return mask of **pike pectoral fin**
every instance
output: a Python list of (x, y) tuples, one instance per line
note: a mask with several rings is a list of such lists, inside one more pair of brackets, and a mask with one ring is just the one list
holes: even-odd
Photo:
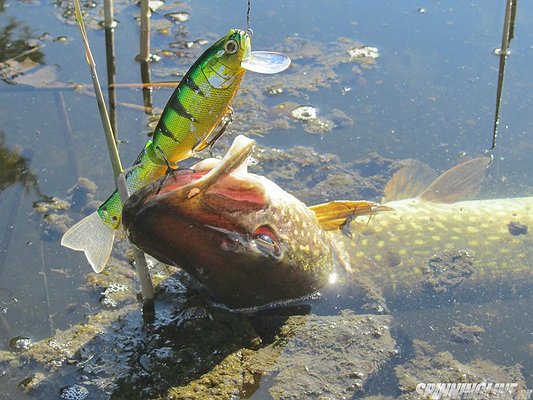
[(490, 157), (480, 157), (468, 160), (446, 171), (437, 178), (419, 197), (423, 200), (438, 203), (451, 203), (462, 200), (468, 199), (478, 194), (487, 168), (491, 161)]
[(71, 227), (62, 237), (61, 244), (62, 245), (73, 250), (83, 251), (88, 261), (95, 272), (100, 272), (104, 269), (111, 254), (114, 240), (115, 230), (104, 223), (99, 217), (97, 212), (94, 212)]
[(371, 216), (384, 211), (393, 211), (393, 208), (369, 201), (333, 201), (331, 202), (310, 206), (309, 209), (314, 212), (322, 229), (327, 231), (340, 229), (345, 225), (347, 221), (359, 216)]

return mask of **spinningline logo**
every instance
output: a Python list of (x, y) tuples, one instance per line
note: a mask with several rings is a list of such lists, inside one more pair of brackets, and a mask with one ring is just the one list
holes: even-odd
[(509, 400), (530, 400), (532, 395), (532, 390), (523, 389), (518, 387), (518, 383), (490, 383), (482, 382), (480, 383), (418, 383), (415, 390), (417, 394), (421, 395), (421, 399), (441, 400), (450, 399), (474, 399)]

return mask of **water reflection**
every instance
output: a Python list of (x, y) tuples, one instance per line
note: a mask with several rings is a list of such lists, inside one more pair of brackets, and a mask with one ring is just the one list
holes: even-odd
[[(29, 27), (23, 26), (15, 19), (11, 18), (7, 25), (0, 29), (0, 78), (8, 83), (21, 74), (41, 64), (44, 60), (44, 54), (40, 51), (42, 46), (33, 37)], [(0, 6), (0, 11), (4, 9)]]
[(30, 161), (28, 157), (23, 155), (22, 152), (16, 149), (10, 149), (6, 144), (5, 132), (0, 131), (0, 164), (2, 167), (0, 170), (0, 192), (19, 182), (27, 189), (34, 188), (38, 193), (38, 181), (37, 177), (29, 168)]

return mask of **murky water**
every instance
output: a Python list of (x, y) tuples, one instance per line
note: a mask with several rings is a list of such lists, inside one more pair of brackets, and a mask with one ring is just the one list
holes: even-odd
[[(234, 105), (236, 121), (220, 144), (222, 150), (236, 134), (245, 133), (256, 139), (260, 146), (287, 149), (297, 145), (312, 147), (316, 152), (336, 154), (344, 164), (367, 158), (372, 152), (392, 160), (417, 158), (441, 172), (456, 164), (463, 155), (481, 155), (491, 144), (499, 59), (492, 51), (500, 46), (505, 2), (349, 1), (273, 1), (252, 4), (253, 49), (282, 50), (293, 58), (294, 66), (289, 72), (273, 77), (248, 74)], [(67, 216), (64, 227), (81, 217), (81, 212), (36, 212), (33, 203), (49, 196), (67, 199), (69, 190), (81, 175), (97, 183), (96, 199), (104, 200), (113, 188), (113, 179), (96, 104), (89, 88), (90, 77), (78, 29), (69, 13), (70, 2), (0, 1), (0, 106), (0, 349), (8, 349), (10, 338), (21, 336), (37, 341), (81, 322), (101, 309), (99, 290), (84, 287), (89, 267), (83, 255), (60, 247), (61, 224), (47, 224), (47, 214)], [(368, 393), (397, 396), (401, 393), (391, 369), (413, 355), (412, 339), (430, 341), (439, 351), (450, 351), (460, 363), (479, 357), (507, 367), (519, 363), (529, 388), (533, 387), (531, 296), (517, 299), (397, 312), (397, 343), (405, 349), (366, 389)], [(518, 3), (515, 30), (507, 63), (498, 142), (489, 179), (483, 190), (484, 197), (532, 196), (533, 146), (531, 142), (533, 98), (531, 84), (533, 57), (533, 33), (528, 23), (533, 17), (533, 6), (528, 2)], [(206, 46), (197, 40), (213, 41), (232, 27), (245, 27), (246, 1), (168, 2), (153, 14), (152, 52), (163, 57), (151, 66), (152, 81), (178, 80)], [(155, 119), (142, 110), (143, 94), (139, 88), (118, 88), (117, 125), (124, 165), (132, 163), (143, 145)], [(138, 5), (120, 0), (116, 5), (118, 25), (115, 32), (116, 83), (140, 83), (141, 70), (135, 58), (138, 52)], [(317, 126), (285, 117), (279, 105), (288, 102), (316, 107), (327, 124)], [(484, 327), (481, 343), (458, 344), (449, 342), (449, 329), (457, 322)], [(104, 30), (89, 29), (89, 36), (103, 84), (106, 80)], [(377, 47), (378, 59), (351, 60), (348, 51), (359, 45)], [(25, 394), (0, 371), (4, 398), (24, 398)], [(160, 111), (172, 91), (158, 88), (152, 92), (153, 106)], [(99, 1), (94, 9), (85, 3), (90, 27), (102, 19)], [(269, 379), (245, 394), (268, 399)], [(187, 22), (175, 23), (163, 15), (180, 11), (191, 13)], [(302, 188), (288, 179), (280, 183), (288, 190), (298, 191)], [(43, 79), (31, 74), (43, 66), (47, 67)], [(378, 191), (368, 191), (369, 201), (379, 198)], [(25, 71), (30, 80), (22, 81), (15, 75)], [(387, 171), (375, 170), (367, 175), (384, 175)], [(316, 199), (317, 194), (309, 193), (302, 200)], [(45, 396), (38, 390), (34, 397)]]

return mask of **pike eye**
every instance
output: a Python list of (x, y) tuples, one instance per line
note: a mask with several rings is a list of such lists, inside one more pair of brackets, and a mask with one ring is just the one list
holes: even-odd
[(252, 238), (258, 250), (266, 256), (270, 256), (276, 259), (281, 259), (282, 253), (280, 245), (279, 240), (274, 232), (267, 226), (260, 226), (253, 234)]
[(226, 53), (231, 54), (235, 54), (237, 51), (239, 46), (238, 45), (237, 41), (233, 39), (231, 39), (227, 41), (225, 45), (225, 49)]

